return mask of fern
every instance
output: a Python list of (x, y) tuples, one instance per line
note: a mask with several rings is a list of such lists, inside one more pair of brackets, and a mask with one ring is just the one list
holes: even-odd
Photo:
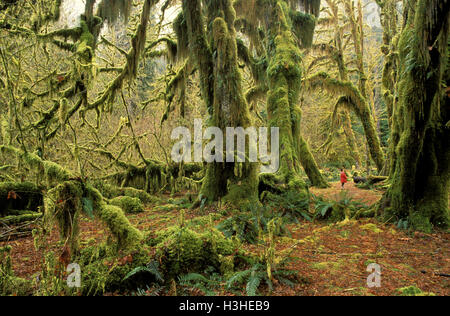
[(207, 296), (215, 296), (216, 294), (211, 288), (217, 287), (221, 284), (218, 281), (206, 278), (205, 276), (195, 273), (191, 273), (183, 276), (180, 276), (179, 279), (178, 285), (181, 286), (188, 287), (200, 290), (201, 291)]
[(149, 273), (153, 275), (157, 281), (158, 282), (163, 283), (164, 279), (162, 275), (159, 270), (159, 263), (156, 261), (152, 261), (146, 266), (142, 267), (138, 267), (133, 270), (129, 273), (128, 272), (127, 276), (122, 280), (125, 281), (141, 273)]
[(257, 271), (253, 271), (251, 274), (249, 279), (247, 283), (246, 290), (248, 296), (256, 296), (256, 293), (260, 285), (262, 277), (261, 273)]
[(249, 269), (250, 270), (246, 270), (235, 273), (227, 282), (226, 285), (228, 289), (231, 289), (232, 288), (234, 284), (241, 284), (245, 283), (246, 279), (251, 275), (252, 271)]
[(186, 284), (190, 282), (200, 282), (209, 283), (214, 281), (209, 280), (205, 277), (202, 275), (195, 273), (192, 273), (182, 276), (179, 277), (179, 283), (182, 284)]

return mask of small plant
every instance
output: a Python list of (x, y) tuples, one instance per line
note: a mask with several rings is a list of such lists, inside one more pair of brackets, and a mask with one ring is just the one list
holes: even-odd
[[(262, 240), (262, 235), (268, 232), (268, 223), (275, 218), (280, 218), (267, 207), (252, 207), (251, 212), (243, 213), (234, 216), (225, 220), (218, 225), (217, 229), (224, 233), (225, 237), (231, 237), (235, 236), (245, 243), (255, 244)], [(278, 223), (277, 236), (287, 235), (288, 231), (285, 225), (285, 221), (281, 220), (276, 223)]]
[(365, 216), (370, 213), (369, 207), (362, 203), (355, 201), (349, 196), (347, 192), (341, 192), (339, 201), (327, 201), (322, 198), (317, 197), (313, 196), (315, 206), (315, 210), (314, 219), (318, 219), (327, 220), (331, 222), (339, 222), (345, 220), (356, 219)]
[(299, 223), (299, 219), (305, 219), (308, 221), (312, 221), (312, 217), (308, 210), (309, 210), (309, 199), (306, 199), (299, 196), (298, 192), (290, 190), (280, 195), (268, 194), (265, 199), (270, 207), (280, 210), (280, 215), (286, 219), (291, 222)]
[(251, 268), (246, 270), (237, 272), (226, 282), (227, 289), (231, 290), (241, 285), (246, 285), (246, 294), (249, 296), (256, 296), (260, 287), (263, 282), (267, 285), (270, 291), (274, 291), (273, 290), (274, 279), (281, 283), (290, 286), (294, 286), (295, 281), (289, 279), (297, 275), (296, 271), (291, 271), (282, 269), (273, 271), (271, 273), (271, 278), (268, 273), (267, 266), (261, 263), (255, 263)]
[(231, 290), (236, 285), (246, 284), (246, 292), (248, 296), (256, 296), (259, 289), (263, 281), (269, 288), (272, 293), (274, 281), (290, 286), (294, 286), (294, 281), (290, 279), (298, 274), (294, 271), (283, 269), (290, 258), (289, 255), (284, 257), (276, 255), (274, 239), (274, 236), (277, 230), (277, 223), (280, 219), (273, 218), (268, 224), (268, 233), (264, 239), (266, 243), (264, 251), (261, 256), (255, 261), (249, 260), (251, 268), (235, 273), (226, 283), (227, 288)]
[[(190, 291), (195, 290), (201, 291), (205, 296), (215, 296), (217, 291), (221, 284), (221, 276), (218, 274), (213, 274), (208, 278), (200, 274), (196, 273), (191, 273), (179, 277), (178, 282), (178, 286), (183, 288), (184, 287), (189, 289)], [(191, 293), (186, 293), (189, 294)]]
[(157, 261), (153, 261), (148, 264), (148, 265), (135, 268), (131, 272), (127, 274), (123, 281), (129, 280), (130, 279), (139, 274), (146, 273), (150, 274), (154, 277), (156, 282), (160, 283), (164, 283), (164, 279), (163, 276), (159, 270), (159, 264)]

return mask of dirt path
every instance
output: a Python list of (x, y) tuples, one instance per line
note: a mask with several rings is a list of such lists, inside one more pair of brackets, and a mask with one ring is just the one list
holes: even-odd
[(331, 183), (331, 187), (326, 189), (311, 188), (310, 191), (314, 195), (323, 197), (327, 199), (338, 201), (341, 197), (344, 190), (347, 194), (355, 200), (362, 202), (368, 205), (372, 205), (376, 203), (380, 200), (382, 196), (382, 192), (379, 192), (371, 190), (363, 190), (356, 187), (354, 183), (347, 183), (343, 191), (340, 183), (336, 182)]

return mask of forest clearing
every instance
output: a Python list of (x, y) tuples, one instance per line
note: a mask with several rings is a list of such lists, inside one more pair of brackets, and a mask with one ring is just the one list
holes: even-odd
[(266, 297), (325, 296), (449, 296), (450, 287), (450, 0), (0, 0), (0, 296)]

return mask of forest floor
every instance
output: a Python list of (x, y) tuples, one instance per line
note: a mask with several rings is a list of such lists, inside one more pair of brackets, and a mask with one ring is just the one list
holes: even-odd
[[(446, 232), (438, 232), (433, 234), (411, 233), (399, 230), (395, 226), (381, 223), (373, 219), (334, 224), (319, 222), (304, 222), (287, 226), (292, 236), (276, 238), (277, 251), (292, 249), (292, 260), (287, 268), (298, 272), (300, 282), (292, 287), (276, 283), (272, 296), (292, 296), (297, 295), (306, 296), (329, 295), (335, 296), (370, 295), (396, 295), (399, 288), (415, 286), (426, 292), (431, 292), (437, 295), (450, 295), (450, 255), (450, 234)], [(0, 246), (11, 245), (13, 249), (11, 255), (15, 272), (20, 277), (30, 278), (41, 269), (42, 254), (35, 250), (32, 236), (8, 242), (0, 242)], [(155, 231), (175, 224), (179, 217), (179, 209), (173, 209), (169, 206), (150, 209), (143, 213), (129, 216), (131, 222), (142, 230)], [(82, 247), (93, 240), (100, 242), (107, 238), (107, 230), (101, 223), (84, 218), (81, 224)], [(361, 190), (349, 183), (345, 189), (352, 198), (370, 205), (375, 203), (381, 198), (382, 192)], [(367, 268), (372, 262), (381, 266), (381, 287), (369, 289), (367, 285), (367, 278), (373, 272), (367, 272)], [(333, 183), (330, 189), (313, 189), (312, 193), (317, 196), (322, 196), (328, 199), (340, 199), (341, 189), (339, 183)], [(218, 211), (212, 209), (186, 210), (186, 220), (192, 220)], [(61, 250), (56, 229), (52, 232), (50, 244), (54, 244), (53, 249), (57, 254)], [(255, 245), (245, 245), (246, 250), (256, 253), (262, 252), (264, 247)], [(223, 289), (216, 294), (225, 295), (234, 295)]]

